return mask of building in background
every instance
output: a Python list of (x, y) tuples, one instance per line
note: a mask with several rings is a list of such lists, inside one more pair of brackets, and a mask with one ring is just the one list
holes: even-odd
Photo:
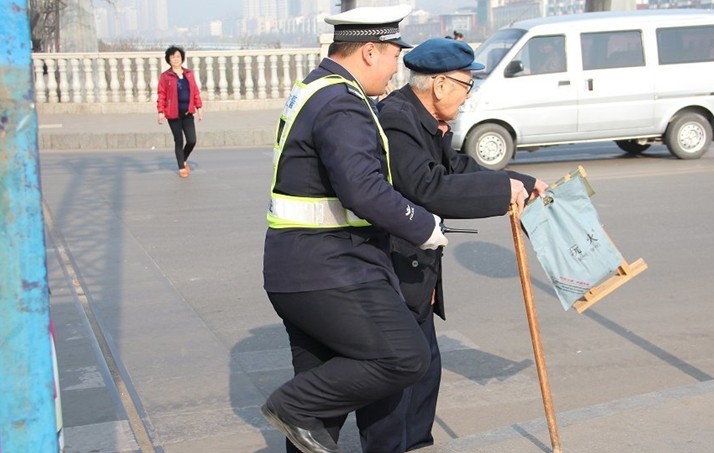
[[(225, 46), (232, 42), (252, 47), (267, 43), (272, 47), (297, 47), (317, 45), (319, 35), (331, 32), (332, 28), (324, 22), (324, 16), (337, 12), (341, 3), (337, 0), (243, 0), (239, 2), (211, 2), (212, 9), (221, 11), (212, 17), (179, 25), (170, 23), (168, 0), (94, 0), (94, 15), (97, 37), (105, 41), (135, 38), (138, 42), (176, 40)], [(475, 0), (471, 1), (401, 0), (356, 0), (357, 7), (409, 4), (415, 9), (402, 23), (400, 27), (405, 38), (415, 44), (436, 36), (452, 36), (454, 31), (462, 33), (467, 41), (474, 43), (481, 42), (497, 29), (519, 20), (547, 16), (579, 13), (585, 10), (585, 0)], [(712, 8), (714, 0), (611, 0), (612, 9), (636, 9), (682, 7), (691, 8)], [(174, 8), (180, 2), (172, 0), (171, 4)], [(424, 9), (416, 9), (417, 5), (423, 5)]]
[(94, 2), (94, 17), (98, 38), (107, 41), (120, 39), (139, 38), (143, 40), (151, 40), (165, 38), (171, 33), (168, 12), (168, 0), (118, 0), (111, 2)]
[(92, 4), (91, 0), (65, 0), (64, 7), (60, 10), (59, 19), (59, 26), (62, 31), (59, 35), (60, 39), (59, 51), (68, 52), (96, 52), (98, 48), (97, 36)]

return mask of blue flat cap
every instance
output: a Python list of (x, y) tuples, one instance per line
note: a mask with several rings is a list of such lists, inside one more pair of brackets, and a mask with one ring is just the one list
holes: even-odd
[(405, 55), (403, 59), (406, 67), (415, 72), (423, 74), (436, 74), (459, 70), (476, 71), (485, 69), (484, 65), (474, 61), (474, 53), (470, 46), (465, 42), (452, 39), (440, 38), (432, 38), (422, 43)]

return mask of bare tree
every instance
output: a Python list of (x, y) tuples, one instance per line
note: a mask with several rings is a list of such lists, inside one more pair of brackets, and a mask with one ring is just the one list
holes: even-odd
[(59, 20), (60, 10), (66, 6), (63, 0), (29, 0), (28, 5), (29, 22), (31, 29), (31, 35), (33, 51), (59, 51), (59, 37), (60, 31)]

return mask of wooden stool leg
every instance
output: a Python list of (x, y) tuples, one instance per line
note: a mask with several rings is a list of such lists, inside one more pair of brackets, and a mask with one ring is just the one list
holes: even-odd
[(515, 204), (511, 204), (509, 211), (519, 271), (533, 347), (536, 364), (547, 423), (549, 431), (553, 453), (562, 453), (555, 415), (541, 342), (537, 316), (533, 298), (530, 276), (520, 224), (518, 209)]

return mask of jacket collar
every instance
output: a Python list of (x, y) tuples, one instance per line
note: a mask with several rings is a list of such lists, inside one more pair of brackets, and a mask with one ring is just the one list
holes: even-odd
[(321, 62), (319, 66), (323, 69), (331, 73), (337, 74), (351, 81), (356, 81), (356, 78), (345, 68), (337, 62), (326, 56)]
[(424, 106), (411, 88), (411, 86), (407, 84), (396, 91), (394, 95), (402, 97), (406, 101), (413, 105), (417, 113), (422, 126), (432, 135), (442, 135), (438, 128), (439, 123)]

